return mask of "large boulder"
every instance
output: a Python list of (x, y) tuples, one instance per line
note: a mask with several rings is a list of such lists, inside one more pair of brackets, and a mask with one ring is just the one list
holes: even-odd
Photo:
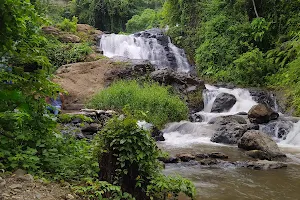
[(279, 162), (264, 160), (260, 160), (258, 161), (253, 161), (239, 162), (235, 162), (234, 164), (239, 167), (242, 167), (255, 170), (267, 170), (278, 169), (285, 168), (288, 166), (284, 163)]
[(253, 150), (259, 150), (266, 153), (266, 154), (269, 155), (264, 157), (268, 157), (268, 161), (274, 158), (285, 157), (285, 156), (280, 150), (278, 146), (275, 142), (271, 137), (259, 131), (251, 130), (243, 134), (243, 135), (238, 142), (238, 147), (240, 148), (248, 151)]
[(237, 143), (239, 140), (248, 129), (248, 128), (247, 124), (229, 123), (225, 125), (223, 125), (221, 126), (216, 129), (216, 131), (211, 138), (211, 141), (216, 143), (231, 144), (237, 144)]
[(207, 123), (210, 124), (221, 125), (225, 125), (229, 123), (246, 124), (247, 124), (247, 122), (245, 118), (241, 116), (235, 115), (229, 115), (227, 116), (221, 116), (214, 118), (213, 118)]
[(249, 110), (248, 115), (248, 117), (250, 121), (250, 122), (260, 124), (264, 123), (268, 123), (269, 121), (277, 119), (279, 116), (279, 114), (273, 110), (268, 106), (265, 104), (257, 104), (259, 105), (255, 105)]
[(42, 27), (42, 31), (46, 34), (57, 36), (62, 32), (57, 28), (52, 26), (44, 26), (46, 27)]
[(231, 94), (227, 93), (220, 93), (216, 98), (213, 104), (211, 112), (215, 112), (219, 113), (230, 110), (236, 102), (237, 101), (235, 96)]
[(112, 64), (121, 62), (124, 63), (124, 67), (116, 68), (105, 73), (106, 79), (107, 81), (111, 82), (115, 80), (122, 79), (130, 80), (131, 79), (135, 79), (135, 78), (149, 74), (155, 70), (154, 66), (147, 60), (141, 60), (129, 59), (122, 57), (116, 57), (112, 59)]
[(271, 92), (260, 89), (254, 88), (250, 88), (249, 90), (251, 97), (252, 95), (253, 100), (257, 102), (257, 103), (264, 104), (268, 105), (270, 108), (275, 109), (276, 107), (276, 100), (275, 95)]
[(73, 34), (68, 33), (64, 33), (64, 34), (59, 35), (59, 39), (61, 42), (68, 43), (79, 43), (81, 41), (80, 37), (77, 36)]
[(178, 88), (184, 90), (188, 88), (187, 86), (201, 86), (203, 90), (204, 88), (205, 90), (204, 82), (196, 77), (191, 75), (187, 73), (177, 72), (173, 70), (167, 69), (160, 69), (162, 70), (157, 70), (151, 73), (150, 76), (152, 79), (162, 84), (168, 85), (172, 85), (176, 84), (184, 87)]

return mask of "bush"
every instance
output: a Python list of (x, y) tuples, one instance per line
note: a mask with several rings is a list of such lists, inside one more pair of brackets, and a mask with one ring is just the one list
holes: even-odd
[(155, 28), (155, 27), (158, 28), (160, 23), (161, 17), (160, 11), (156, 11), (152, 9), (146, 9), (139, 15), (134, 15), (126, 24), (126, 31), (130, 33), (132, 33), (148, 29)]
[(120, 111), (128, 104), (130, 110), (137, 111), (142, 111), (147, 114), (146, 120), (160, 127), (166, 123), (176, 121), (187, 119), (188, 111), (187, 105), (177, 96), (170, 93), (167, 87), (163, 87), (156, 83), (151, 84), (149, 83), (144, 83), (140, 85), (135, 81), (118, 81), (105, 90), (101, 91), (97, 94), (88, 102), (87, 107), (97, 109), (110, 109)]
[(77, 29), (77, 24), (78, 20), (77, 17), (73, 16), (72, 19), (73, 20), (70, 20), (66, 18), (60, 23), (57, 26), (63, 31), (71, 32), (75, 33)]
[(51, 38), (45, 48), (46, 53), (51, 63), (54, 67), (56, 69), (61, 66), (65, 64), (68, 64), (78, 62), (85, 61), (86, 56), (90, 54), (93, 51), (89, 44), (90, 43), (70, 43), (68, 44), (62, 43), (56, 39), (55, 38)]
[(155, 199), (166, 199), (166, 197), (170, 197), (174, 198), (181, 192), (192, 198), (195, 196), (195, 186), (189, 181), (180, 177), (169, 177), (162, 174), (161, 171), (162, 167), (158, 160), (158, 158), (161, 154), (157, 147), (155, 142), (150, 133), (138, 127), (136, 119), (131, 115), (126, 114), (126, 117), (122, 119), (116, 117), (111, 120), (99, 134), (96, 139), (96, 149), (98, 153), (100, 170), (99, 177), (101, 181), (106, 181), (121, 186), (122, 190), (130, 194), (137, 199), (142, 199), (146, 200)]

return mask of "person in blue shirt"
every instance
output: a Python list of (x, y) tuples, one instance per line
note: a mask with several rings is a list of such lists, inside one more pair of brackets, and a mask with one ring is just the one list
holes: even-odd
[(47, 97), (46, 100), (46, 101), (50, 106), (47, 107), (48, 110), (55, 115), (58, 115), (60, 111), (64, 109), (64, 97), (62, 93), (58, 92), (57, 91), (57, 96), (54, 100), (54, 98)]

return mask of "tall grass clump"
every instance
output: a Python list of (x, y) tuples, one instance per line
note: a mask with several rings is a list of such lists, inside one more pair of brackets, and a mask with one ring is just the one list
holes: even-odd
[(188, 112), (188, 107), (177, 95), (170, 93), (167, 87), (160, 86), (158, 83), (146, 83), (140, 84), (136, 81), (119, 81), (114, 83), (107, 89), (101, 91), (92, 97), (90, 101), (88, 102), (87, 107), (97, 109), (110, 109), (118, 111), (122, 111), (125, 106), (128, 106), (130, 110), (135, 111), (141, 111), (146, 114), (143, 119), (150, 122), (159, 127), (160, 127), (169, 122), (182, 120), (187, 118)]

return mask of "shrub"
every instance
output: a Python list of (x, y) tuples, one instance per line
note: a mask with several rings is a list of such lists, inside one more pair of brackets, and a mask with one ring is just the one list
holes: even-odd
[(152, 9), (146, 9), (139, 15), (134, 15), (126, 24), (126, 31), (130, 33), (141, 31), (147, 29), (156, 28), (154, 27), (159, 27), (161, 16), (160, 12)]
[(72, 19), (73, 20), (70, 20), (66, 18), (60, 23), (57, 26), (63, 31), (71, 32), (75, 33), (77, 29), (77, 24), (78, 20), (77, 17), (73, 16)]
[(68, 44), (62, 43), (59, 41), (53, 38), (51, 38), (45, 48), (46, 53), (51, 63), (54, 67), (56, 69), (61, 66), (65, 64), (75, 63), (76, 62), (85, 61), (86, 56), (90, 54), (93, 51), (89, 44), (90, 43), (82, 43), (74, 44), (72, 43)]
[(105, 90), (101, 91), (97, 94), (88, 102), (87, 107), (98, 109), (111, 109), (121, 111), (127, 104), (131, 110), (136, 111), (142, 111), (147, 114), (146, 120), (160, 127), (168, 122), (183, 120), (187, 118), (188, 110), (187, 105), (177, 96), (169, 92), (167, 87), (163, 87), (156, 83), (144, 83), (140, 85), (135, 81), (118, 81)]
[(169, 177), (162, 174), (161, 171), (162, 167), (158, 160), (160, 153), (153, 138), (151, 137), (150, 133), (138, 127), (136, 119), (131, 115), (127, 113), (125, 118), (120, 119), (116, 117), (111, 120), (99, 134), (96, 139), (96, 149), (98, 153), (100, 170), (99, 177), (101, 181), (106, 181), (121, 186), (122, 191), (124, 191), (130, 194), (137, 199), (142, 199), (146, 200), (155, 199), (166, 199), (166, 197), (171, 197), (175, 198), (181, 192), (192, 198), (195, 196), (195, 186), (189, 181), (180, 177)]

